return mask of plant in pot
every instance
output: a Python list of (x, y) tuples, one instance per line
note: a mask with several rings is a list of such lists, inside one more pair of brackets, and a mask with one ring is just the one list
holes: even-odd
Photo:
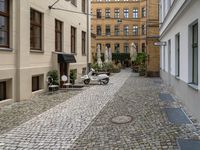
[(74, 85), (75, 83), (76, 78), (77, 80), (77, 70), (75, 69), (71, 70), (70, 71), (70, 83)]
[(138, 53), (136, 58), (136, 62), (134, 63), (138, 64), (138, 71), (140, 75), (140, 76), (144, 76), (146, 72), (146, 67), (145, 63), (146, 65), (147, 54), (144, 52), (140, 53)]
[(57, 70), (52, 70), (48, 72), (47, 75), (48, 76), (52, 78), (52, 80), (51, 82), (50, 80), (51, 84), (55, 85), (59, 85), (59, 81), (58, 74)]

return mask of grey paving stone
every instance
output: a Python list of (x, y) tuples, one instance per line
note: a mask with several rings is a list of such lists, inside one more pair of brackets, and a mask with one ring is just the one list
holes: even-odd
[(41, 114), (25, 123), (6, 133), (0, 136), (0, 143), (4, 143), (4, 147), (8, 149), (12, 147), (17, 148), (21, 148), (32, 149), (37, 148), (42, 146), (45, 149), (51, 149), (51, 145), (60, 148), (64, 147), (65, 150), (70, 147), (73, 143), (79, 136), (87, 127), (91, 122), (105, 106), (109, 101), (113, 99), (115, 94), (121, 87), (130, 75), (132, 73), (129, 71), (123, 71), (119, 74), (116, 74), (111, 77), (109, 84), (105, 86), (101, 85), (92, 86), (79, 94), (75, 96), (47, 111)]

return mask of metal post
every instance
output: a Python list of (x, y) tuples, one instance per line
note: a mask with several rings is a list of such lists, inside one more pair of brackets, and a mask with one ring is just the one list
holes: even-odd
[(86, 55), (87, 59), (86, 64), (87, 62), (86, 67), (86, 71), (88, 74), (89, 70), (89, 1), (91, 0), (87, 0), (87, 57)]

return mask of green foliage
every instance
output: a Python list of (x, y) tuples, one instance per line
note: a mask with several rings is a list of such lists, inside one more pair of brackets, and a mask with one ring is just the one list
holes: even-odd
[(95, 64), (91, 64), (91, 68), (92, 68), (97, 71), (100, 69), (100, 68), (97, 63), (93, 63)]
[(102, 70), (108, 71), (112, 70), (113, 66), (113, 63), (111, 62), (107, 62), (109, 63), (103, 63), (102, 66)]
[(146, 68), (145, 63), (147, 58), (147, 54), (143, 52), (142, 53), (138, 53), (136, 59), (133, 63), (133, 71), (136, 72), (138, 71), (140, 74), (141, 75), (145, 75)]
[(53, 80), (52, 84), (55, 85), (59, 85), (59, 81), (58, 74), (57, 70), (52, 70), (48, 72), (47, 75), (48, 76), (50, 76)]
[(70, 71), (70, 83), (74, 84), (76, 79), (77, 79), (77, 69), (73, 69), (71, 70)]
[(139, 65), (144, 64), (147, 58), (147, 54), (143, 52), (142, 53), (138, 53), (136, 58), (135, 63)]
[(113, 53), (112, 55), (112, 59), (115, 60), (124, 61), (130, 59), (130, 54), (128, 53)]

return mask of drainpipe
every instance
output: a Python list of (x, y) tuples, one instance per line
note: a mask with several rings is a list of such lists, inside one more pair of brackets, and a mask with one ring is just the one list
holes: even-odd
[(89, 50), (89, 4), (90, 0), (87, 0), (87, 15), (86, 13), (87, 17), (87, 57), (86, 55), (87, 59), (86, 64), (87, 62), (86, 67), (86, 73), (90, 72), (89, 71), (89, 55), (90, 57)]

